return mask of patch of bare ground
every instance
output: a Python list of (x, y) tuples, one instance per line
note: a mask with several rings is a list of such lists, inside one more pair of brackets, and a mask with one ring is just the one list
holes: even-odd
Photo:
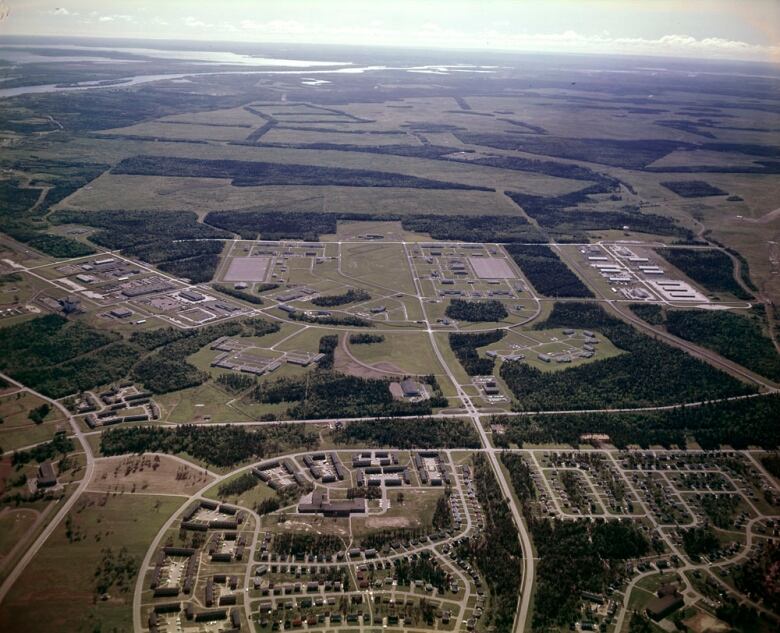
[(372, 529), (402, 528), (406, 528), (412, 525), (408, 518), (404, 517), (368, 517), (365, 522), (365, 527)]
[(101, 492), (191, 495), (212, 481), (214, 477), (196, 466), (186, 464), (169, 456), (153, 454), (121, 456), (98, 460), (95, 465), (95, 470), (89, 487), (91, 491)]
[(322, 535), (332, 535), (345, 539), (349, 539), (349, 520), (345, 519), (316, 517), (307, 518), (302, 520), (296, 519), (287, 519), (274, 525), (276, 530), (301, 533), (312, 533)]

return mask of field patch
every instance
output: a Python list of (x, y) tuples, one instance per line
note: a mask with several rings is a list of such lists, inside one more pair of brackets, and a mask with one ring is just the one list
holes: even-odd
[(465, 143), (507, 150), (513, 150), (561, 158), (578, 160), (618, 167), (641, 169), (658, 160), (670, 152), (687, 147), (688, 143), (659, 139), (627, 140), (600, 138), (568, 138), (543, 135), (523, 135), (514, 136), (474, 132), (455, 132), (455, 136)]
[(203, 178), (230, 178), (235, 186), (278, 185), (303, 185), (320, 184), (365, 187), (407, 187), (423, 189), (454, 189), (490, 191), (487, 187), (419, 178), (396, 173), (359, 169), (349, 169), (341, 167), (327, 167), (298, 164), (285, 164), (255, 161), (223, 160), (212, 160), (155, 156), (137, 156), (121, 161), (111, 172), (117, 174), (140, 175), (156, 175)]

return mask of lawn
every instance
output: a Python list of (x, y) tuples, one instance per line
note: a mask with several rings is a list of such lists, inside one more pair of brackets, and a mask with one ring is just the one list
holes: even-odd
[(348, 344), (350, 354), (363, 363), (372, 364), (385, 362), (394, 364), (405, 372), (415, 374), (443, 374), (443, 370), (434, 353), (427, 333), (410, 332), (394, 334), (384, 333), (385, 340), (381, 343), (361, 344)]

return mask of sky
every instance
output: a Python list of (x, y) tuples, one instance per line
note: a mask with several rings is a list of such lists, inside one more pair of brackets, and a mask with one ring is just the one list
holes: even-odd
[(90, 36), (218, 41), (371, 45), (550, 52), (653, 55), (767, 61), (780, 64), (780, 0), (154, 0), (0, 0), (0, 35)]

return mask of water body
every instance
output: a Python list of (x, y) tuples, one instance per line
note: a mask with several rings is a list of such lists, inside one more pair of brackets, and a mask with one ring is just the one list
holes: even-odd
[[(48, 84), (37, 86), (20, 86), (16, 88), (10, 88), (0, 89), (0, 100), (27, 94), (41, 94), (53, 92), (71, 92), (77, 90), (92, 90), (110, 88), (124, 88), (154, 81), (179, 81), (192, 77), (199, 77), (211, 75), (298, 75), (331, 74), (335, 75), (344, 74), (350, 75), (376, 71), (391, 70), (400, 70), (408, 72), (426, 72), (426, 68), (419, 66), (398, 67), (390, 66), (346, 66), (342, 68), (333, 68), (313, 70), (308, 67), (304, 70), (230, 70), (210, 72), (174, 73), (159, 75), (135, 75), (107, 83), (103, 81), (84, 81), (74, 85)], [(475, 67), (467, 68), (456, 66), (437, 66), (433, 72), (437, 74), (448, 74), (448, 72), (464, 72), (483, 73), (496, 71)], [(307, 85), (316, 85), (311, 82)]]
[[(254, 56), (223, 51), (206, 51), (168, 50), (148, 48), (97, 47), (73, 45), (25, 45), (7, 44), (0, 46), (0, 58), (8, 58), (6, 54), (15, 55), (23, 62), (26, 55), (32, 61), (87, 61), (91, 58), (74, 56), (66, 57), (58, 55), (40, 56), (30, 52), (15, 51), (11, 52), (7, 49), (43, 49), (85, 51), (98, 53), (93, 59), (101, 60), (110, 59), (98, 56), (100, 51), (165, 60), (183, 61), (202, 64), (297, 67), (346, 66), (352, 62), (284, 59)], [(116, 60), (111, 57), (110, 61), (150, 61), (145, 59)]]

